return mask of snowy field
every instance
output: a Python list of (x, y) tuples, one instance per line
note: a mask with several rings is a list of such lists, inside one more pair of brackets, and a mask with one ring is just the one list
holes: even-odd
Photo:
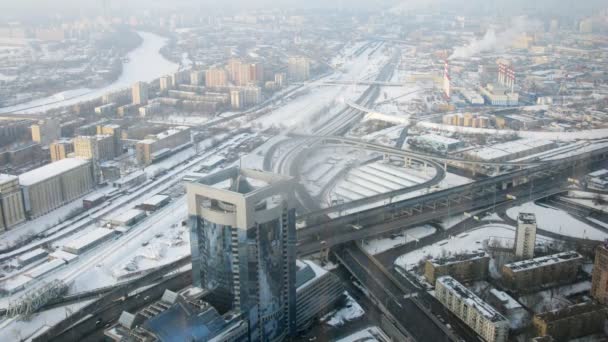
[(507, 213), (509, 217), (516, 220), (519, 213), (522, 212), (534, 213), (536, 216), (537, 224), (540, 229), (567, 236), (586, 239), (599, 240), (603, 240), (608, 237), (608, 233), (601, 231), (578, 220), (561, 210), (550, 207), (541, 206), (531, 202), (519, 206), (508, 209)]
[(401, 267), (406, 270), (410, 270), (416, 266), (420, 260), (428, 258), (438, 258), (438, 257), (465, 253), (479, 250), (483, 248), (483, 242), (491, 238), (502, 238), (515, 239), (515, 229), (510, 226), (502, 224), (489, 224), (474, 230), (454, 236), (448, 239), (440, 241), (434, 244), (411, 252), (399, 257), (394, 264)]
[(398, 247), (410, 242), (418, 240), (435, 233), (436, 229), (428, 224), (423, 226), (410, 228), (396, 234), (396, 236), (392, 238), (381, 238), (365, 240), (362, 247), (366, 252), (373, 255), (381, 253), (396, 247)]
[(381, 330), (377, 327), (373, 326), (374, 327), (369, 327), (352, 334), (344, 338), (338, 340), (335, 342), (388, 342), (392, 340)]

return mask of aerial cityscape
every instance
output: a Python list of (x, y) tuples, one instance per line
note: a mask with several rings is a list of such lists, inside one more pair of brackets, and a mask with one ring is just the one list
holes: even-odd
[(341, 1), (248, 0), (206, 1), (30, 0), (0, 5), (0, 341), (116, 341), (149, 342), (298, 341), (387, 342), (391, 341), (582, 342), (608, 341), (608, 3), (603, 1), (541, 0), (417, 0)]

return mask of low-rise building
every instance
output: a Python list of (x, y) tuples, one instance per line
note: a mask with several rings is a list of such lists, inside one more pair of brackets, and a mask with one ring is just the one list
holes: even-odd
[(467, 282), (481, 280), (487, 278), (490, 257), (485, 251), (476, 251), (478, 252), (468, 253), (452, 256), (427, 260), (425, 264), (425, 278), (430, 284), (434, 284), (439, 277), (449, 275), (461, 282)]
[(147, 211), (155, 211), (159, 209), (169, 203), (171, 199), (171, 197), (166, 195), (156, 195), (151, 197), (139, 205), (138, 206), (139, 209)]
[(462, 146), (462, 142), (459, 140), (434, 134), (427, 134), (419, 136), (413, 137), (407, 140), (407, 143), (414, 147), (424, 150), (439, 153), (447, 153), (456, 149), (461, 146)]
[(444, 276), (438, 278), (435, 284), (435, 296), (446, 308), (460, 319), (487, 342), (506, 342), (508, 338), (509, 326), (509, 322), (505, 317), (460, 283), (450, 276)]
[(145, 211), (137, 209), (130, 209), (126, 211), (109, 219), (110, 225), (116, 226), (129, 227), (144, 219), (146, 215)]
[(19, 182), (22, 187), (26, 213), (32, 218), (38, 217), (51, 211), (85, 194), (93, 189), (95, 184), (92, 169), (92, 165), (89, 160), (80, 158), (67, 158), (46, 165), (28, 172), (19, 175)]
[(533, 325), (538, 336), (550, 336), (557, 341), (566, 341), (589, 335), (604, 333), (605, 323), (608, 317), (608, 308), (600, 304), (596, 304), (588, 302), (566, 307), (558, 310), (550, 311), (535, 315), (533, 319)]
[(502, 278), (505, 285), (510, 289), (522, 292), (529, 292), (537, 290), (544, 286), (574, 282), (578, 273), (579, 268), (583, 261), (583, 257), (578, 253), (574, 251), (570, 251), (561, 253), (525, 260), (503, 265), (502, 270)]

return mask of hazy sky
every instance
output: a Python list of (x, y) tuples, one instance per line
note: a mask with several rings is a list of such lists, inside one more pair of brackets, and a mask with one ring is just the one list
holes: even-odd
[[(487, 8), (497, 7), (501, 10), (507, 7), (522, 14), (528, 11), (552, 15), (556, 13), (568, 14), (581, 13), (587, 13), (592, 14), (595, 8), (607, 7), (606, 0), (220, 0), (108, 0), (115, 9), (118, 5), (125, 9), (130, 8), (134, 9), (157, 8), (176, 9), (189, 6), (215, 8), (221, 7), (228, 8), (258, 8), (262, 7), (299, 8), (329, 8), (383, 10), (388, 9), (397, 4), (402, 3), (408, 8), (424, 8), (443, 9), (447, 8), (474, 9), (478, 7)], [(13, 13), (37, 15), (63, 12), (67, 10), (71, 13), (101, 11), (103, 0), (0, 0), (0, 13)]]

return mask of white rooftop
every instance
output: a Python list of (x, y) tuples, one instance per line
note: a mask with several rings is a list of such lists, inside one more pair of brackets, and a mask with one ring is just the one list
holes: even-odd
[(6, 183), (7, 182), (12, 181), (18, 178), (17, 176), (6, 174), (0, 174), (0, 184)]
[(28, 186), (39, 183), (46, 180), (60, 175), (66, 172), (90, 163), (90, 161), (86, 159), (76, 158), (67, 158), (60, 160), (19, 175), (19, 181), (21, 185)]
[(161, 203), (169, 198), (169, 196), (165, 195), (154, 195), (147, 200), (142, 203), (146, 205), (156, 206), (161, 204)]
[(90, 232), (81, 236), (78, 238), (70, 241), (63, 246), (65, 247), (78, 250), (91, 244), (98, 240), (102, 239), (109, 235), (114, 234), (113, 230), (105, 228), (96, 228)]
[(463, 285), (450, 276), (442, 276), (437, 279), (437, 283), (441, 283), (447, 288), (456, 296), (462, 299), (468, 306), (473, 308), (482, 315), (493, 322), (502, 321), (507, 321), (506, 318), (490, 305), (484, 301)]
[(117, 223), (122, 224), (126, 223), (141, 216), (141, 215), (145, 214), (144, 211), (137, 209), (130, 209), (118, 215), (113, 217), (110, 219), (113, 223)]

